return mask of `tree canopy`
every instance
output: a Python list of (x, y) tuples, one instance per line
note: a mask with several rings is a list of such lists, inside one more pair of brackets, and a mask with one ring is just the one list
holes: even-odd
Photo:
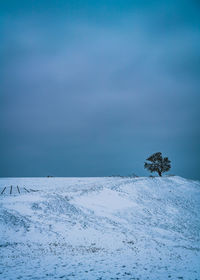
[(162, 153), (160, 152), (158, 152), (153, 154), (145, 160), (149, 161), (144, 163), (144, 167), (152, 173), (153, 172), (157, 172), (159, 176), (162, 176), (162, 173), (169, 171), (171, 167), (171, 161), (167, 158), (169, 157), (162, 157)]

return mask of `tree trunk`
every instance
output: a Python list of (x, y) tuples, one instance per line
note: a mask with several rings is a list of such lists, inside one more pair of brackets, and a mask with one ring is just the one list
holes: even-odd
[(159, 176), (162, 177), (162, 172), (160, 171), (158, 171)]

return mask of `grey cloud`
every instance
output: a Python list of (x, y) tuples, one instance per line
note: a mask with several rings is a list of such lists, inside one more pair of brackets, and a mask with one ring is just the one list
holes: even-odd
[(193, 4), (189, 8), (185, 1), (183, 6), (178, 0), (168, 5), (162, 3), (158, 5), (136, 6), (135, 9), (124, 9), (121, 15), (116, 12), (110, 15), (110, 20), (104, 20), (98, 13), (96, 17), (67, 17), (62, 13), (55, 15), (53, 23), (50, 15), (31, 16), (17, 15), (12, 18), (5, 18), (7, 23), (2, 36), (3, 44), (0, 55), (3, 59), (4, 69), (2, 73), (1, 94), (1, 145), (3, 158), (0, 171), (0, 176), (42, 176), (50, 173), (60, 176), (86, 176), (109, 175), (113, 173), (129, 174), (131, 171), (143, 175), (143, 161), (149, 153), (161, 150), (174, 160), (173, 172), (188, 177), (199, 178), (199, 169), (197, 162), (199, 155), (198, 141), (199, 137), (199, 71), (198, 62), (200, 55), (200, 41), (196, 27), (199, 23)]

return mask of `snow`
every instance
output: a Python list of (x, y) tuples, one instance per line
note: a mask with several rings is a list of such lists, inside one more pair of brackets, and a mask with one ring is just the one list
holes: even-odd
[[(127, 279), (150, 280), (180, 279), (191, 280), (200, 279), (200, 221), (199, 217), (200, 209), (200, 182), (176, 177), (150, 178), (141, 177), (135, 178), (108, 177), (102, 178), (0, 178), (0, 193), (6, 185), (6, 191), (0, 196), (0, 279), (75, 279), (79, 280), (94, 279)], [(16, 186), (18, 185), (21, 191), (19, 195)], [(12, 195), (9, 188), (13, 186)], [(25, 191), (24, 187), (31, 192)]]
[(121, 210), (128, 207), (133, 207), (133, 202), (126, 198), (123, 198), (118, 192), (108, 189), (104, 189), (100, 191), (101, 192), (86, 194), (88, 195), (82, 195), (82, 196), (75, 199), (72, 201), (76, 204), (75, 205), (84, 207), (89, 209), (95, 212), (96, 215), (100, 215), (105, 216), (109, 213), (113, 213), (113, 212)]

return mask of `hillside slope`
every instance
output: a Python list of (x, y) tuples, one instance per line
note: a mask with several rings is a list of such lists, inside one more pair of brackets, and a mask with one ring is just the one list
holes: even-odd
[[(178, 177), (148, 178), (114, 178), (0, 178), (0, 191), (7, 187), (0, 197), (0, 279), (7, 279), (95, 279), (136, 279), (140, 280), (153, 279), (182, 279), (191, 280), (200, 279), (200, 218), (200, 183)], [(13, 185), (11, 195), (10, 193), (9, 185)], [(15, 186), (19, 186), (20, 194)]]

